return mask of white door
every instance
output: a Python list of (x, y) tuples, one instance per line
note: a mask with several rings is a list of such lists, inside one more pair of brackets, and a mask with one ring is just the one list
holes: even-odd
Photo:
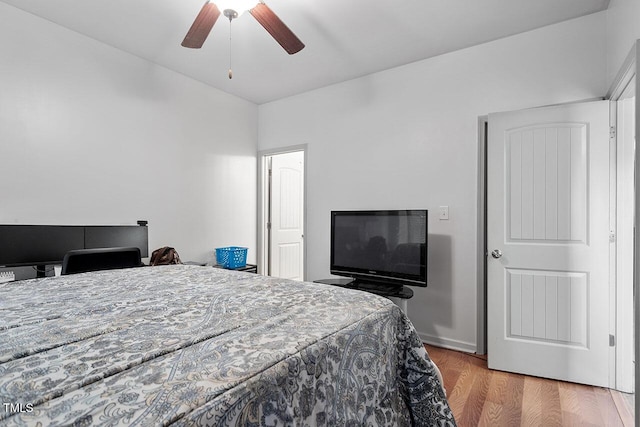
[(609, 328), (610, 301), (609, 268), (609, 215), (610, 209), (609, 180), (609, 102), (598, 101), (489, 115), (487, 195), (488, 353), (488, 368), (607, 387), (610, 383)]
[(303, 265), (304, 254), (303, 241), (303, 216), (304, 196), (303, 192), (304, 164), (304, 151), (298, 151), (271, 156), (271, 216), (270, 223), (271, 227), (269, 249), (270, 267), (268, 275), (302, 281), (304, 276)]

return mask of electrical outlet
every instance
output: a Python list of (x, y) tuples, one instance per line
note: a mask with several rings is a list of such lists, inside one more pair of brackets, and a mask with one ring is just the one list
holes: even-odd
[(0, 283), (10, 282), (15, 280), (15, 275), (13, 271), (2, 271), (4, 272), (0, 272)]
[(439, 219), (442, 220), (449, 220), (449, 207), (447, 206), (440, 206), (439, 209)]

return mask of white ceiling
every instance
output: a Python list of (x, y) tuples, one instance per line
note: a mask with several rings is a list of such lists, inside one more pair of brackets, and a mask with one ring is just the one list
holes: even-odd
[(352, 0), (264, 0), (268, 5), (307, 46), (300, 52), (290, 57), (250, 15), (246, 12), (232, 23), (231, 55), (234, 78), (229, 80), (227, 74), (229, 66), (229, 21), (221, 15), (202, 49), (188, 49), (179, 45), (204, 2), (199, 0), (0, 0), (4, 2), (85, 35), (193, 78), (224, 91), (260, 104), (353, 78), (603, 10), (608, 7), (609, 0)]

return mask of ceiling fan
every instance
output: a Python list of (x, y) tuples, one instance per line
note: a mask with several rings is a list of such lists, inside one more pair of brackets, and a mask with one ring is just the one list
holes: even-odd
[(216, 3), (209, 1), (206, 2), (200, 11), (188, 32), (183, 41), (182, 46), (190, 48), (201, 48), (206, 39), (221, 13), (219, 9), (222, 9), (224, 15), (231, 21), (248, 9), (249, 12), (290, 55), (298, 52), (306, 46), (300, 40), (268, 6), (261, 0), (256, 5), (254, 0), (217, 0)]

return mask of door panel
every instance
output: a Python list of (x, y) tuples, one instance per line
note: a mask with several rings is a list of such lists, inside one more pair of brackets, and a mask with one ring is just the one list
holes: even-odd
[(278, 277), (293, 278), (291, 279), (302, 280), (300, 257), (301, 249), (302, 251), (301, 244), (297, 243), (281, 243), (278, 247)]
[(514, 129), (506, 132), (508, 143), (506, 148), (509, 161), (505, 163), (508, 185), (506, 197), (509, 202), (508, 223), (510, 242), (534, 240), (549, 243), (557, 242), (584, 242), (586, 237), (586, 195), (587, 183), (586, 124), (551, 124), (540, 127)]
[(608, 102), (602, 101), (489, 115), (487, 221), (487, 242), (489, 253), (496, 249), (503, 255), (488, 256), (488, 362), (489, 368), (602, 386), (609, 386), (609, 208), (609, 155)]
[(507, 327), (507, 337), (527, 339), (534, 339), (541, 342), (555, 343), (559, 345), (566, 345), (587, 347), (587, 300), (588, 296), (587, 277), (585, 273), (578, 273), (556, 272), (516, 269), (506, 269), (507, 275), (507, 319), (509, 323)]

